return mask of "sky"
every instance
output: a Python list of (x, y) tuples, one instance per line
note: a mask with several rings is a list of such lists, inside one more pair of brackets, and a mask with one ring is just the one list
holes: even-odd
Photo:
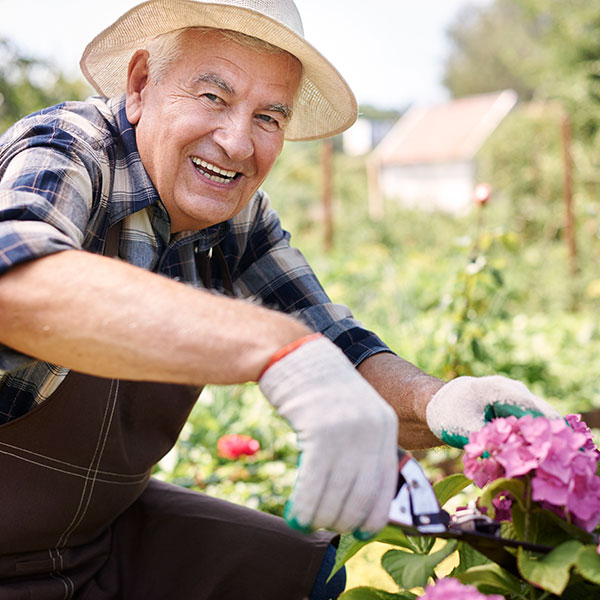
[[(445, 32), (449, 24), (454, 22), (464, 7), (490, 4), (490, 0), (295, 0), (303, 20), (306, 38), (337, 67), (354, 91), (359, 103), (384, 108), (402, 109), (414, 103), (423, 104), (442, 101), (448, 97), (441, 83), (450, 44)], [(78, 62), (84, 48), (91, 39), (140, 0), (0, 0), (0, 36), (13, 39), (21, 50), (36, 57), (49, 59), (71, 75), (79, 74)]]

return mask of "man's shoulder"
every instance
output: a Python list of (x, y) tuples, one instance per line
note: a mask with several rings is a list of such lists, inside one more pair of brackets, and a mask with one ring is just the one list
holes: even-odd
[(84, 101), (67, 101), (41, 110), (25, 117), (17, 122), (0, 137), (0, 149), (27, 140), (35, 140), (36, 145), (42, 143), (46, 140), (53, 143), (77, 143), (94, 149), (98, 149), (113, 141), (119, 134), (117, 120), (109, 101), (104, 98), (92, 97)]

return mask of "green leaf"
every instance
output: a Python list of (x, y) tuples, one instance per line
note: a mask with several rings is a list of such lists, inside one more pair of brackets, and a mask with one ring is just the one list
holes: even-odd
[(343, 534), (340, 538), (340, 540), (336, 554), (336, 559), (331, 573), (329, 579), (351, 558), (365, 546), (370, 543), (377, 541), (383, 543), (403, 547), (410, 550), (414, 550), (414, 546), (400, 528), (395, 526), (387, 526), (377, 534), (374, 539), (363, 541), (358, 540), (351, 534)]
[(432, 485), (440, 506), (444, 506), (445, 503), (473, 482), (461, 473), (456, 473), (450, 475)]
[(471, 339), (471, 349), (474, 357), (481, 362), (485, 362), (487, 359), (487, 353), (484, 351), (476, 338)]
[(599, 596), (599, 591), (598, 586), (592, 584), (588, 581), (581, 578), (578, 580), (575, 579), (576, 575), (573, 575), (567, 587), (561, 596), (561, 600), (598, 600)]
[(576, 567), (579, 573), (588, 580), (596, 584), (600, 585), (600, 557), (595, 546), (586, 546), (580, 553), (577, 560)]
[(519, 537), (513, 521), (506, 521), (501, 523), (500, 532), (500, 537), (510, 539), (519, 539)]
[(518, 549), (517, 560), (519, 571), (523, 578), (527, 581), (555, 594), (560, 595), (566, 587), (569, 581), (571, 567), (576, 564), (583, 547), (579, 541), (571, 540), (558, 546), (545, 556), (530, 555), (521, 548)]
[[(526, 517), (528, 513), (516, 502), (511, 508), (511, 517), (514, 530), (516, 534), (515, 539), (524, 540), (526, 539), (525, 532), (525, 527)], [(528, 539), (525, 541), (533, 541), (537, 538), (532, 537), (531, 533), (531, 521), (530, 524), (530, 531)]]
[[(528, 541), (548, 546), (554, 547), (559, 545), (566, 541), (573, 539), (583, 542), (589, 541), (589, 536), (586, 537), (586, 533), (575, 526), (570, 526), (556, 515), (550, 511), (537, 508), (532, 510), (529, 516), (529, 530)], [(525, 539), (525, 523), (526, 513), (517, 505), (513, 505), (511, 512), (514, 527), (518, 534), (517, 539)], [(565, 527), (558, 526), (561, 520)]]
[(340, 596), (340, 600), (413, 600), (417, 598), (417, 596), (409, 592), (391, 593), (385, 591), (370, 587), (361, 586), (361, 587), (351, 589), (345, 592)]
[(359, 541), (350, 534), (343, 534), (340, 538), (339, 544), (337, 549), (335, 562), (330, 575), (329, 579), (353, 556), (364, 546), (370, 542), (368, 541)]
[(451, 577), (464, 572), (472, 567), (480, 565), (489, 564), (490, 560), (467, 543), (463, 542), (459, 542), (458, 544), (459, 564), (452, 570)]
[(492, 268), (491, 270), (491, 274), (493, 277), (498, 286), (501, 287), (504, 285), (504, 281), (501, 272), (496, 268)]
[(416, 536), (408, 536), (407, 539), (411, 545), (413, 551), (417, 554), (429, 554), (435, 543), (436, 538), (432, 536), (422, 536), (418, 535)]
[(493, 562), (488, 564), (475, 566), (462, 573), (457, 574), (456, 578), (460, 580), (463, 584), (474, 585), (483, 593), (498, 593), (505, 595), (512, 593), (517, 594), (521, 594), (521, 581), (516, 577), (507, 572), (498, 565)]
[(405, 548), (409, 550), (414, 550), (414, 546), (408, 537), (404, 533), (400, 527), (392, 525), (388, 525), (375, 537), (375, 541)]
[(455, 551), (457, 544), (456, 540), (448, 541), (442, 549), (432, 554), (426, 555), (408, 553), (400, 550), (389, 550), (382, 558), (382, 565), (400, 587), (408, 590), (414, 587), (424, 587), (427, 583), (428, 579), (433, 576), (435, 567), (443, 560)]
[(562, 530), (568, 534), (570, 538), (575, 539), (585, 544), (590, 544), (593, 540), (593, 536), (588, 532), (573, 524), (566, 521), (558, 515), (551, 511), (546, 510), (542, 510), (541, 513), (546, 515), (548, 519), (558, 526)]
[(428, 554), (435, 542), (435, 538), (431, 536), (407, 536), (398, 525), (387, 525), (372, 541), (378, 541), (383, 543), (402, 547), (419, 554)]

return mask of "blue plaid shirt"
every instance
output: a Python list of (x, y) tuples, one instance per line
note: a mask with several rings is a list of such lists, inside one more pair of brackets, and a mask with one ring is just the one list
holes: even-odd
[[(193, 252), (204, 252), (220, 243), (230, 272), (236, 296), (259, 299), (264, 305), (298, 315), (308, 326), (333, 340), (356, 366), (371, 354), (390, 350), (379, 338), (363, 328), (346, 307), (331, 302), (301, 253), (289, 245), (289, 234), (283, 229), (264, 192), (259, 191), (239, 214), (231, 220), (198, 232), (181, 232), (171, 237), (168, 215), (142, 164), (137, 150), (134, 129), (126, 118), (124, 97), (111, 99), (95, 97), (85, 102), (70, 102), (46, 109), (19, 121), (0, 138), (0, 275), (17, 264), (67, 249), (76, 249), (103, 253), (108, 230), (114, 224), (121, 223), (119, 249), (121, 258), (137, 266), (202, 288)], [(19, 417), (49, 397), (68, 373), (66, 369), (30, 358), (0, 344), (0, 424)], [(212, 288), (223, 289), (219, 272), (211, 280)]]

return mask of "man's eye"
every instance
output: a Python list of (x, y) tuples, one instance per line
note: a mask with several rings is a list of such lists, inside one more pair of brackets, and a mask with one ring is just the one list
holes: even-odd
[(278, 120), (267, 114), (259, 114), (255, 116), (260, 122), (261, 126), (268, 131), (276, 131), (280, 128), (280, 124)]
[(223, 101), (220, 97), (215, 94), (211, 93), (205, 93), (201, 96), (203, 97), (214, 103), (221, 104), (223, 103)]

